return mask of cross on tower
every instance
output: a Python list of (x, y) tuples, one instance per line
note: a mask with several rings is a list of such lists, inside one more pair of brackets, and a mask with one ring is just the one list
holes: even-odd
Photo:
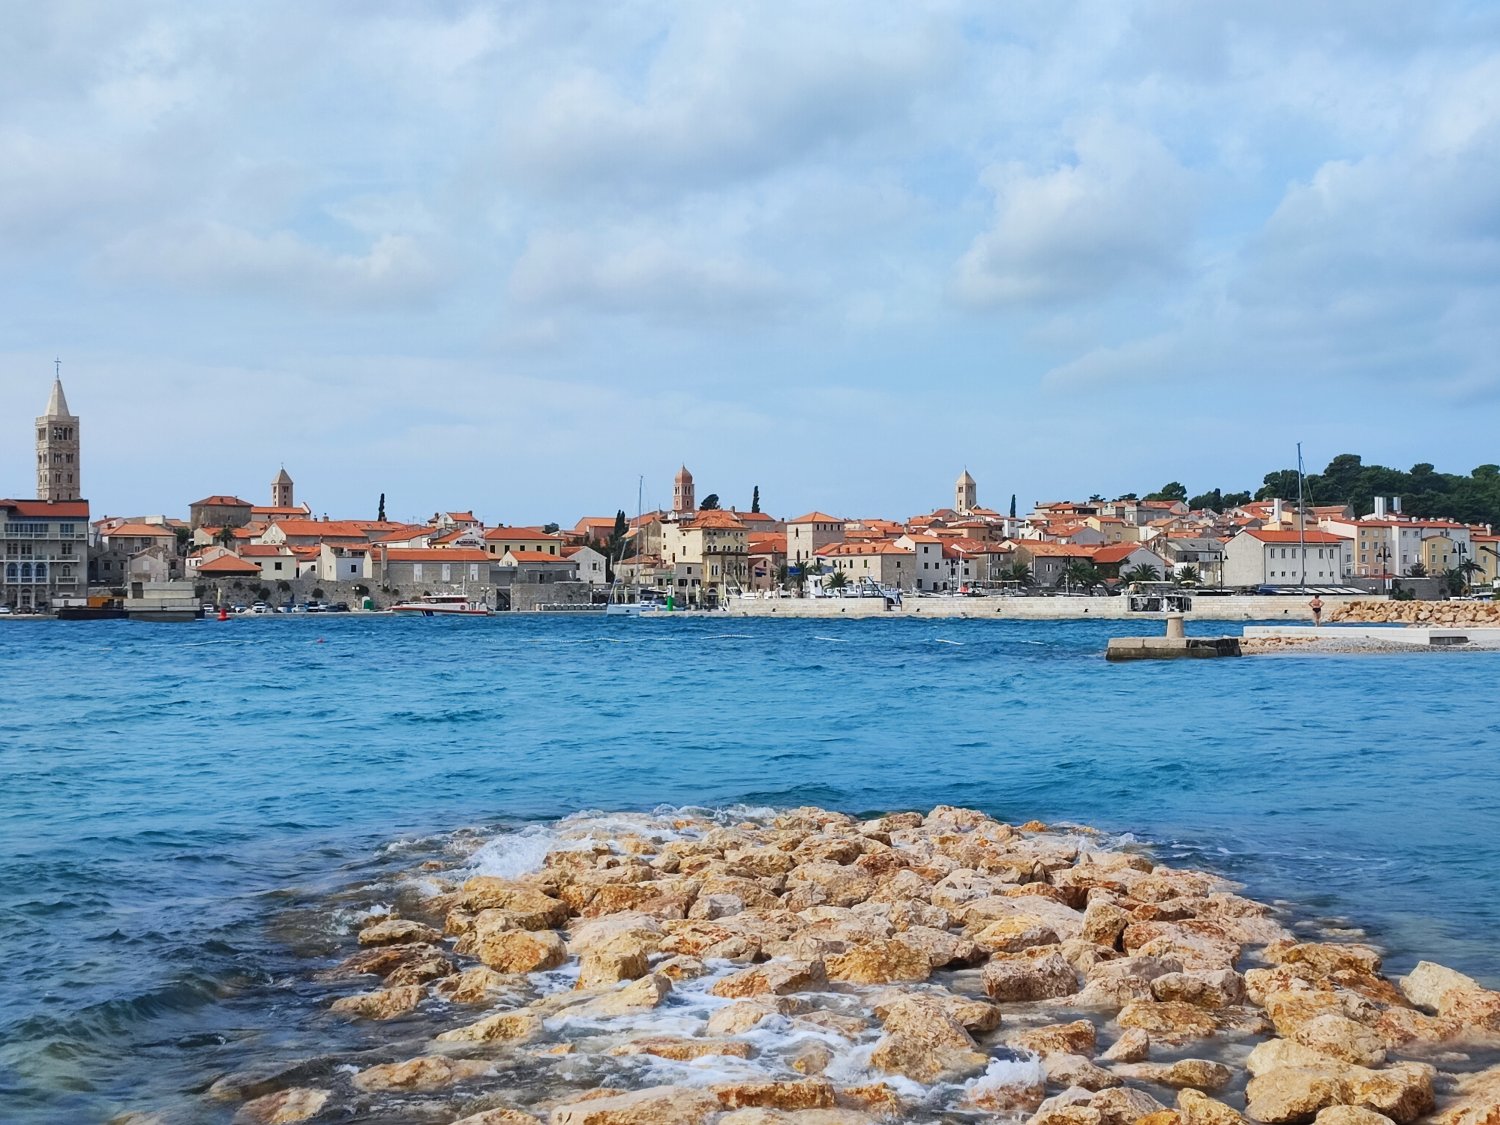
[(55, 378), (60, 378), (60, 358), (56, 358), (54, 361), (55, 369)]

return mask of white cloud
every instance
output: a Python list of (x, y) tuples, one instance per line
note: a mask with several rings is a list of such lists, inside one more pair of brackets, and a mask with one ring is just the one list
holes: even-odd
[(1097, 297), (1126, 282), (1175, 270), (1193, 232), (1194, 188), (1191, 176), (1155, 136), (1107, 119), (1093, 119), (1079, 129), (1069, 162), (1039, 174), (1028, 174), (1018, 163), (991, 169), (986, 176), (997, 197), (994, 226), (976, 238), (958, 263), (954, 291), (963, 302), (979, 306), (1020, 305)]

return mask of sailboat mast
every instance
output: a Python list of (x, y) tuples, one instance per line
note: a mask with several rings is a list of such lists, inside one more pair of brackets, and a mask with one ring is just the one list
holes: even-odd
[(1299, 546), (1301, 558), (1300, 585), (1305, 587), (1307, 566), (1305, 536), (1304, 481), (1304, 468), (1301, 443), (1297, 442), (1298, 504), (1297, 508), (1298, 516)]

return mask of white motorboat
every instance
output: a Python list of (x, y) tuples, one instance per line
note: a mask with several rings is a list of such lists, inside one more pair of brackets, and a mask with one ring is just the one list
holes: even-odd
[(431, 617), (442, 615), (460, 615), (489, 616), (492, 611), (485, 603), (471, 601), (466, 594), (428, 594), (415, 601), (404, 602), (392, 606), (390, 612), (401, 614)]

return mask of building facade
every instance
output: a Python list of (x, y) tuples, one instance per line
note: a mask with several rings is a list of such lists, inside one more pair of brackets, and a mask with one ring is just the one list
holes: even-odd
[(87, 545), (89, 514), (87, 501), (0, 500), (0, 542), (4, 560), (0, 564), (0, 604), (19, 609), (46, 608), (61, 598), (81, 598), (87, 595)]
[(44, 501), (78, 501), (81, 497), (81, 479), (79, 419), (70, 412), (60, 379), (55, 379), (44, 414), (36, 418), (37, 498)]

